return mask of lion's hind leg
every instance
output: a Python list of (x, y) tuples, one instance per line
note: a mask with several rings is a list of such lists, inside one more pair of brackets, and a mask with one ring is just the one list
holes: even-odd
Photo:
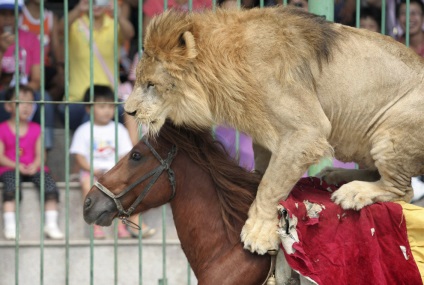
[(395, 137), (385, 136), (377, 140), (372, 149), (371, 154), (379, 173), (381, 177), (378, 181), (373, 182), (353, 181), (342, 186), (332, 195), (332, 200), (345, 209), (353, 209), (358, 210), (366, 206), (376, 202), (398, 201), (401, 200), (408, 202), (412, 199), (413, 193), (411, 185), (411, 178), (418, 169), (414, 169), (414, 164), (411, 158), (411, 154), (408, 149), (404, 149), (402, 143), (397, 141)]

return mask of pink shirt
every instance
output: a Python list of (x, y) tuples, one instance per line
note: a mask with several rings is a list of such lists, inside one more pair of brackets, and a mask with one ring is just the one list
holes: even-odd
[[(40, 65), (40, 43), (36, 35), (32, 33), (19, 29), (19, 59), (20, 69), (25, 71), (26, 76), (30, 76), (31, 67), (34, 65)], [(12, 44), (6, 51), (3, 56), (1, 63), (1, 69), (3, 73), (8, 73), (10, 74), (15, 72), (15, 58), (14, 54), (15, 48), (15, 44)]]
[[(155, 0), (145, 0), (143, 6), (143, 11), (147, 16), (152, 17), (164, 11), (164, 3), (163, 1)], [(192, 9), (195, 10), (202, 10), (207, 9), (212, 7), (212, 0), (193, 0), (192, 3)], [(181, 5), (177, 4), (175, 0), (169, 0), (168, 3), (168, 8), (173, 8), (184, 11), (189, 11), (188, 2), (187, 0), (187, 4)]]
[[(40, 137), (41, 133), (41, 129), (39, 124), (33, 122), (29, 122), (28, 129), (26, 134), (20, 136), (19, 143), (19, 158), (20, 163), (27, 165), (33, 162), (35, 158), (36, 154), (36, 140)], [(4, 145), (4, 153), (6, 157), (13, 161), (15, 161), (16, 138), (15, 133), (11, 129), (7, 122), (2, 122), (0, 125), (0, 141), (2, 141)], [(7, 171), (14, 170), (14, 168), (0, 166), (0, 175)]]

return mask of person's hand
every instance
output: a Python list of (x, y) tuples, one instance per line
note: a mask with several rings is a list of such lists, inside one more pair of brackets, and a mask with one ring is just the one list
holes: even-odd
[(93, 172), (94, 176), (98, 178), (102, 176), (106, 171), (103, 169), (95, 169)]
[(23, 175), (28, 175), (26, 167), (24, 164), (19, 164), (19, 172)]
[(0, 53), (5, 53), (9, 46), (10, 46), (14, 43), (15, 39), (15, 35), (8, 32), (5, 32), (0, 35)]
[(25, 166), (24, 164), (24, 168), (26, 172), (26, 175), (33, 175), (37, 173), (38, 169), (38, 165), (36, 165), (32, 163), (33, 164), (31, 164)]

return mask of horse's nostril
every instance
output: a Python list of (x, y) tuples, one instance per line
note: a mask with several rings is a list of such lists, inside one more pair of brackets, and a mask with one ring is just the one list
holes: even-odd
[(86, 209), (90, 207), (92, 203), (92, 200), (89, 198), (87, 198), (84, 203), (84, 206)]
[(135, 116), (136, 115), (136, 111), (132, 112), (130, 112), (126, 111), (127, 114), (131, 116)]

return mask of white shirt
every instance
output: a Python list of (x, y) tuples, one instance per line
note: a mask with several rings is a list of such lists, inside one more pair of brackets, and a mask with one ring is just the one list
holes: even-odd
[[(103, 126), (93, 125), (93, 169), (101, 169), (105, 171), (109, 170), (116, 164), (115, 159), (115, 122), (111, 122), (107, 125)], [(75, 132), (72, 141), (70, 149), (70, 153), (83, 155), (90, 164), (90, 149), (91, 145), (90, 130), (90, 123), (89, 121), (79, 126)], [(128, 131), (120, 122), (117, 126), (118, 150), (118, 157), (121, 157), (128, 153), (133, 147)]]

